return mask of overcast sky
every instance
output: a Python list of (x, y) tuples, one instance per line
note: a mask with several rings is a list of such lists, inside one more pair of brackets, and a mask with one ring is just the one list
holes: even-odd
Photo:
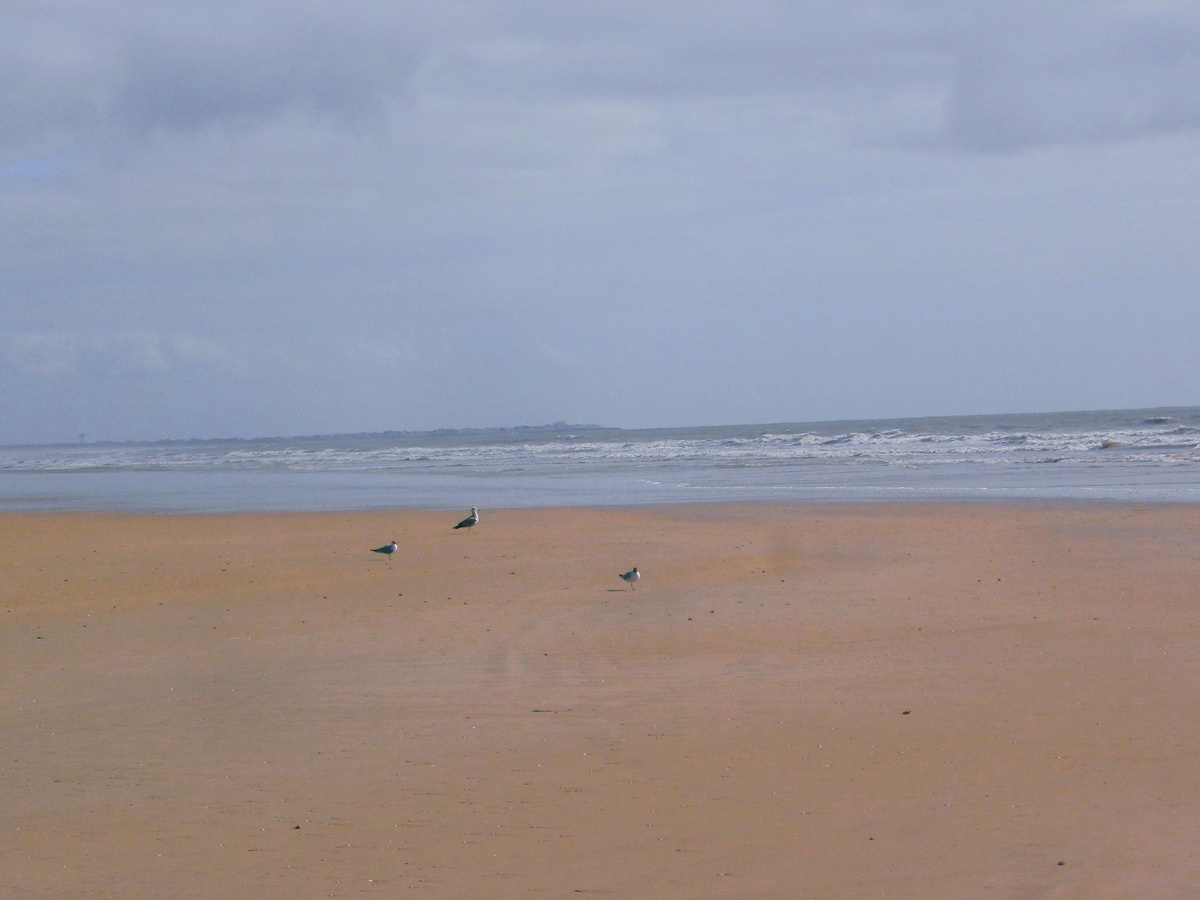
[(0, 443), (278, 435), (570, 422), (635, 427), (1200, 404), (1200, 5), (1190, 0), (622, 0), (188, 1), (6, 0), (0, 16)]

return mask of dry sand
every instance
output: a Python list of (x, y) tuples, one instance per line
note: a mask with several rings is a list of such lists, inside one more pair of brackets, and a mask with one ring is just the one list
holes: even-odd
[[(1200, 604), (1200, 506), (876, 505), (486, 510), (477, 529), (453, 532), (464, 511), (212, 516), (0, 514), (0, 821), (0, 895), (7, 897), (486, 897), (737, 898), (1196, 897), (1200, 884)], [(636, 564), (644, 576), (633, 591), (616, 576)], [(369, 550), (394, 538), (401, 549), (390, 559)]]

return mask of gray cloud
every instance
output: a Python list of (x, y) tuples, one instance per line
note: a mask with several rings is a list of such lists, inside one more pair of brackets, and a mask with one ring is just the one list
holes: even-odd
[(8, 14), (1, 43), (5, 81), (14, 86), (0, 101), (1, 140), (11, 149), (64, 145), (104, 135), (250, 128), (292, 116), (375, 133), (392, 123), (402, 134), (423, 124), (412, 103), (509, 99), (533, 110), (551, 101), (669, 104), (702, 98), (748, 103), (755, 97), (801, 106), (817, 116), (896, 117), (897, 110), (945, 102), (944, 135), (964, 148), (1011, 149), (1047, 142), (1113, 140), (1153, 131), (1195, 127), (1200, 119), (1197, 85), (1200, 13), (1185, 3), (1018, 2), (963, 4), (944, 2), (708, 2), (571, 6), (547, 2), (371, 4), (157, 4), (153, 6), (65, 4)]
[(114, 4), (101, 8), (86, 4), (59, 4), (7, 16), (1, 44), (5, 80), (12, 86), (0, 101), (0, 121), (7, 123), (0, 136), (11, 148), (35, 148), (100, 140), (115, 142), (124, 134), (143, 137), (159, 132), (195, 131), (211, 127), (246, 129), (293, 115), (360, 129), (386, 117), (388, 104), (402, 95), (419, 59), (403, 23), (379, 29), (371, 19), (371, 4), (358, 4), (349, 13), (323, 3), (253, 5), (216, 2), (199, 7), (192, 4), (166, 2), (150, 6)]
[(207, 20), (194, 29), (149, 31), (132, 35), (121, 49), (122, 67), (112, 88), (110, 116), (117, 123), (138, 132), (165, 130), (193, 130), (213, 125), (246, 127), (297, 114), (354, 126), (385, 118), (389, 101), (402, 93), (414, 67), (413, 51), (400, 38), (358, 30), (329, 15), (282, 24), (274, 16), (259, 14), (246, 21), (242, 6), (216, 28)]
[[(1184, 302), (1200, 274), (1194, 169), (1200, 120), (1200, 15), (1191, 3), (1162, 0), (699, 0), (687, 3), (428, 0), (413, 2), (64, 3), (9, 3), (0, 20), (0, 301), (0, 376), (23, 389), (0, 398), (0, 440), (127, 428), (127, 436), (359, 430), (570, 419), (648, 424), (1107, 405), (1106, 396), (1178, 403), (1194, 357), (1184, 338), (1200, 313)], [(1098, 303), (1107, 328), (1138, 349), (1127, 356), (1093, 327)], [(1027, 375), (996, 379), (1015, 346)], [(1147, 296), (1171, 315), (1146, 316)]]
[(1015, 5), (1003, 15), (996, 14), (960, 62), (948, 108), (949, 133), (966, 148), (994, 151), (1057, 143), (1104, 143), (1200, 126), (1200, 11), (1192, 4), (1160, 3), (1106, 3), (1090, 5), (1090, 9), (1052, 4), (1033, 6)]

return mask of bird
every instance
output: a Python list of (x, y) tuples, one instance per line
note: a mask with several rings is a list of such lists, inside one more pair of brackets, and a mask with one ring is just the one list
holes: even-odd
[(479, 508), (472, 507), (470, 515), (454, 526), (454, 529), (471, 528), (479, 522)]
[(383, 554), (389, 558), (398, 548), (397, 542), (393, 540), (392, 542), (386, 545), (373, 549), (372, 552)]
[(630, 571), (619, 574), (619, 577), (629, 583), (633, 590), (635, 587), (635, 582), (641, 578), (638, 568), (634, 567)]

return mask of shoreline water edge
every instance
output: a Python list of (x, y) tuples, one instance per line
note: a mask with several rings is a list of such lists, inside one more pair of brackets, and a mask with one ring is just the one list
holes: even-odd
[(0, 511), (55, 510), (178, 512), (274, 512), (402, 508), (612, 506), (739, 502), (1085, 500), (1173, 503), (1200, 503), (1200, 407), (1183, 408), (635, 430), (563, 425), (537, 429), (265, 439), (0, 448)]

